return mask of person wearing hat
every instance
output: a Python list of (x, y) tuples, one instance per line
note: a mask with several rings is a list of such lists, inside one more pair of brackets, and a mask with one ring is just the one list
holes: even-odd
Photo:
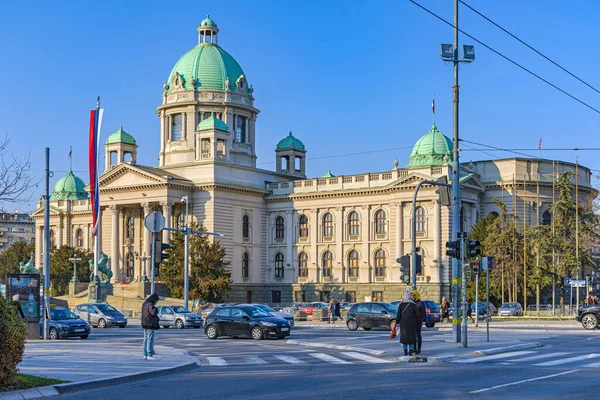
[(417, 322), (415, 334), (416, 341), (415, 342), (415, 354), (421, 354), (422, 337), (421, 333), (422, 325), (425, 321), (426, 317), (426, 308), (424, 303), (420, 299), (419, 293), (416, 289), (411, 292), (412, 298), (416, 305), (417, 309)]
[(402, 302), (399, 304), (398, 308), (396, 320), (399, 327), (399, 332), (400, 342), (403, 348), (405, 356), (410, 355), (411, 357), (414, 353), (416, 327), (418, 323), (417, 308), (412, 299), (412, 295), (410, 290), (406, 290)]

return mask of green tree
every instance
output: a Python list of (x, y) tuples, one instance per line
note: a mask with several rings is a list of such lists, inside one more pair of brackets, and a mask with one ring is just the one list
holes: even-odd
[(5, 278), (6, 274), (13, 274), (20, 273), (19, 266), (21, 262), (26, 263), (34, 252), (35, 250), (35, 245), (24, 241), (17, 241), (12, 243), (10, 247), (0, 255), (0, 283), (6, 283)]
[[(222, 302), (231, 287), (231, 274), (229, 270), (229, 263), (224, 260), (226, 252), (217, 240), (212, 242), (207, 235), (192, 234), (189, 238), (189, 253), (190, 257), (189, 266), (190, 270), (189, 289), (190, 298), (201, 299), (211, 302)], [(183, 297), (184, 273), (184, 235), (179, 232), (173, 232), (170, 243), (169, 258), (161, 263), (159, 279), (168, 287), (173, 297)], [(205, 227), (199, 226), (194, 222), (190, 228), (203, 231)]]
[(85, 249), (75, 248), (68, 246), (62, 246), (58, 248), (51, 249), (50, 272), (51, 291), (53, 296), (60, 296), (68, 293), (68, 286), (73, 274), (73, 263), (69, 262), (69, 258), (81, 258), (81, 261), (77, 263), (77, 276), (81, 282), (89, 282), (89, 278), (91, 273), (89, 266), (89, 261), (93, 258), (93, 254)]

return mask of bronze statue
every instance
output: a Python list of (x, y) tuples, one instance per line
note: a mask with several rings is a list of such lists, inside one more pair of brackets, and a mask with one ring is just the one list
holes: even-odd
[[(100, 282), (101, 285), (106, 285), (110, 284), (110, 279), (112, 278), (113, 274), (111, 269), (107, 267), (108, 258), (106, 254), (101, 251), (101, 258), (98, 262), (98, 268), (99, 274), (104, 274), (105, 279)], [(90, 281), (95, 281), (94, 272), (94, 259), (90, 259), (89, 262), (90, 270), (92, 271), (90, 277)]]

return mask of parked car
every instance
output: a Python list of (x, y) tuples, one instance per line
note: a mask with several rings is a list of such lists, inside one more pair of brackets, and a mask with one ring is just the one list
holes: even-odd
[(209, 339), (216, 339), (220, 336), (231, 336), (235, 338), (242, 336), (249, 336), (256, 340), (273, 337), (280, 339), (290, 335), (291, 327), (288, 321), (273, 316), (259, 307), (248, 305), (241, 305), (237, 306), (229, 306), (216, 308), (209, 316), (206, 321), (204, 332)]
[(157, 306), (159, 319), (159, 324), (165, 328), (168, 328), (174, 326), (181, 330), (186, 327), (201, 328), (203, 321), (201, 315), (191, 312), (183, 306), (174, 306), (164, 305), (162, 306)]
[(397, 308), (394, 307), (390, 304), (382, 302), (367, 302), (363, 303), (357, 303), (352, 306), (348, 312), (346, 323), (349, 330), (354, 331), (361, 327), (365, 330), (369, 330), (374, 327), (383, 327), (391, 329), (396, 321)]
[(327, 308), (328, 304), (327, 303), (319, 302), (314, 302), (310, 303), (302, 303), (300, 306), (300, 311), (305, 311), (308, 316), (312, 316), (313, 314), (313, 309), (316, 308), (320, 308), (322, 309)]
[(70, 337), (79, 337), (82, 339), (87, 339), (90, 333), (90, 325), (66, 308), (55, 307), (50, 309), (49, 334), (49, 338), (55, 340)]
[(510, 303), (506, 303), (502, 304), (498, 310), (498, 315), (501, 316), (522, 316), (524, 313), (522, 307), (520, 303), (512, 302), (508, 302)]
[(73, 309), (74, 314), (86, 321), (93, 327), (104, 328), (111, 326), (118, 326), (123, 329), (127, 326), (128, 320), (123, 314), (113, 307), (106, 303), (87, 303), (85, 304), (80, 304)]
[[(430, 328), (435, 326), (435, 324), (441, 322), (441, 310), (435, 302), (431, 300), (422, 300), (425, 305), (426, 309), (426, 318), (423, 323), (425, 326)], [(401, 301), (395, 301), (390, 303), (393, 307), (398, 308)]]
[(578, 309), (578, 314), (576, 317), (577, 321), (581, 322), (583, 327), (588, 330), (592, 330), (596, 329), (600, 327), (600, 305), (596, 304), (595, 305), (583, 306)]
[(491, 303), (487, 303), (487, 312), (486, 309), (486, 302), (478, 302), (477, 305), (477, 316), (481, 318), (484, 318), (488, 313), (491, 317), (492, 316), (496, 315), (497, 311), (496, 307)]
[(244, 305), (255, 306), (267, 312), (277, 318), (283, 319), (289, 322), (291, 327), (294, 327), (295, 323), (295, 319), (293, 315), (286, 312), (283, 312), (277, 311), (269, 306), (265, 304), (258, 303), (255, 303), (251, 304), (238, 304), (240, 305)]

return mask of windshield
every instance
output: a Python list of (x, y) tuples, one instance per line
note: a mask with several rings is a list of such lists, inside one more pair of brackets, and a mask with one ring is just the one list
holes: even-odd
[(277, 311), (273, 309), (267, 305), (261, 304), (257, 304), (256, 307), (258, 307), (263, 310), (269, 312), (275, 312)]
[(117, 311), (115, 308), (107, 304), (96, 304), (96, 307), (101, 311), (106, 312), (104, 311), (112, 312)]
[(249, 308), (245, 308), (245, 310), (250, 316), (254, 318), (261, 317), (270, 317), (271, 315), (265, 311), (260, 308), (256, 307), (247, 307)]
[(174, 306), (172, 308), (175, 313), (190, 313), (190, 311), (186, 308), (182, 306)]
[(51, 312), (51, 319), (54, 320), (63, 320), (74, 319), (78, 319), (78, 317), (70, 311), (69, 310), (59, 309), (52, 309)]
[(517, 304), (515, 303), (507, 303), (503, 304), (500, 308), (516, 308), (517, 306)]

